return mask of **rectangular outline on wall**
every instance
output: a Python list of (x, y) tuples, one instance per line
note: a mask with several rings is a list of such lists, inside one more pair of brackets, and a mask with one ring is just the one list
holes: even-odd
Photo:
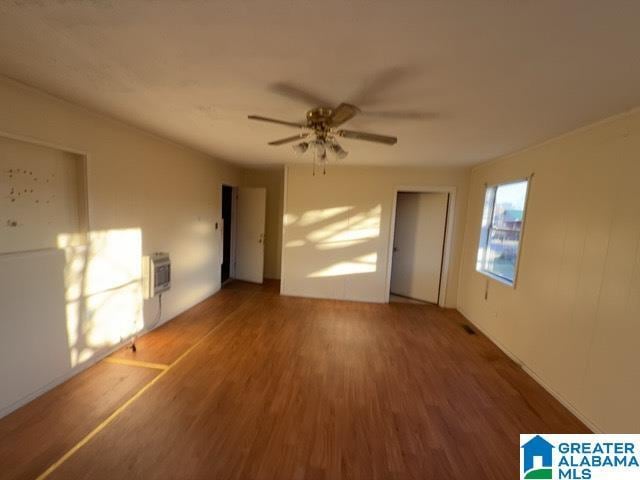
[(385, 281), (385, 302), (389, 304), (390, 296), (390, 287), (393, 249), (395, 230), (397, 195), (401, 192), (430, 193), (448, 193), (449, 197), (443, 254), (440, 281), (442, 286), (439, 291), (438, 306), (445, 307), (446, 301), (446, 295), (449, 273), (450, 258), (452, 250), (452, 244), (455, 215), (456, 186), (396, 186), (393, 191), (393, 195), (391, 216), (389, 242), (387, 252), (388, 256), (387, 261), (387, 269)]
[[(87, 152), (55, 143), (40, 140), (36, 138), (28, 136), (16, 134), (2, 130), (0, 130), (0, 137), (25, 143), (44, 147), (76, 155), (80, 158), (78, 186), (78, 210), (81, 230), (80, 234), (86, 237), (91, 228), (91, 218), (89, 204), (89, 188), (88, 184), (89, 156)], [(43, 248), (0, 253), (0, 256), (4, 256), (34, 252), (52, 250), (57, 249), (57, 246)]]
[[(84, 233), (91, 232), (92, 217), (89, 199), (89, 172), (91, 157), (88, 152), (52, 142), (42, 140), (29, 136), (17, 134), (4, 130), (0, 130), (0, 136), (10, 139), (59, 150), (77, 155), (82, 157), (80, 172), (79, 192), (81, 199), (78, 206), (82, 209)], [(125, 341), (106, 350), (102, 353), (98, 353), (85, 362), (72, 367), (66, 372), (52, 379), (48, 382), (15, 402), (0, 409), (0, 418), (2, 418), (50, 390), (102, 360), (104, 358), (122, 347)], [(19, 255), (50, 251), (58, 248), (44, 248), (46, 249), (6, 253), (1, 255)]]

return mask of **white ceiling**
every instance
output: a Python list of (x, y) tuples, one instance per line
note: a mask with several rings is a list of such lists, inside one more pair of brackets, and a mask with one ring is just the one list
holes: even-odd
[(0, 5), (0, 73), (221, 158), (251, 164), (268, 164), (310, 160), (296, 156), (289, 145), (271, 148), (266, 142), (297, 133), (285, 127), (246, 120), (250, 112), (298, 122), (313, 102), (290, 98), (282, 91), (305, 90), (333, 105), (343, 101), (355, 102), (367, 113), (346, 124), (346, 128), (396, 135), (400, 141), (393, 147), (343, 139), (343, 146), (351, 152), (344, 162), (354, 164), (420, 165), (468, 165), (511, 152), (640, 104), (640, 1), (599, 0), (351, 0), (347, 1), (241, 0), (215, 1), (179, 0), (1, 0)]

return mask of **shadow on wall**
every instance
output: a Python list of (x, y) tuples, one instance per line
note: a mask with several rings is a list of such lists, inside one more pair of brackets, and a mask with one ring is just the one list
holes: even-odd
[(64, 272), (66, 315), (66, 325), (70, 364), (73, 367), (88, 360), (98, 351), (109, 349), (143, 329), (142, 258), (141, 252), (142, 244), (141, 230), (137, 228), (116, 230), (92, 231), (85, 235), (65, 234), (58, 235), (58, 248), (64, 249), (66, 261)]
[(53, 248), (0, 255), (0, 378), (0, 417), (47, 387), (63, 379), (84, 363), (107, 351), (143, 328), (143, 304), (141, 270), (141, 230), (137, 228), (89, 232), (85, 234), (60, 234), (57, 238), (57, 248)]
[(334, 298), (346, 298), (347, 291), (359, 298), (363, 295), (371, 297), (370, 282), (375, 282), (379, 271), (383, 270), (379, 256), (382, 206), (378, 204), (367, 208), (358, 208), (346, 205), (307, 211), (299, 215), (289, 213), (285, 215), (284, 222), (287, 228), (287, 240), (285, 246), (287, 250), (290, 268), (297, 270), (289, 278), (296, 278), (287, 284), (288, 293), (306, 295), (311, 292), (315, 295)]

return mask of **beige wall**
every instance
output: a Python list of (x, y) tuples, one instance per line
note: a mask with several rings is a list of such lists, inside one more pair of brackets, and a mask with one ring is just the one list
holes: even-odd
[[(537, 147), (475, 168), (472, 172), (458, 300), (458, 309), (513, 356), (595, 428), (607, 432), (640, 431), (640, 389), (637, 382), (640, 377), (640, 125), (640, 112), (636, 111), (567, 135)], [(485, 184), (521, 178), (533, 172), (517, 284), (515, 289), (489, 279), (475, 271)]]
[(169, 319), (215, 292), (220, 284), (219, 234), (213, 226), (220, 218), (221, 183), (239, 184), (239, 172), (231, 166), (5, 79), (0, 79), (0, 132), (88, 154), (87, 178), (90, 231), (87, 244), (61, 250), (46, 250), (36, 254), (12, 254), (0, 256), (0, 415), (111, 349), (121, 336), (154, 323), (157, 316), (156, 300), (142, 301), (140, 285), (139, 255), (155, 251), (169, 251), (173, 264), (173, 288), (163, 296), (162, 320)]
[(387, 290), (388, 254), (392, 209), (396, 188), (413, 186), (456, 187), (455, 212), (452, 235), (452, 252), (447, 285), (446, 305), (455, 306), (459, 266), (459, 252), (462, 244), (467, 192), (468, 172), (460, 168), (447, 168), (439, 169), (329, 166), (326, 175), (313, 175), (309, 165), (287, 166), (285, 194), (285, 226), (283, 243), (282, 292), (290, 295), (381, 302), (386, 301)]
[(267, 189), (265, 237), (264, 276), (271, 279), (280, 279), (281, 273), (282, 222), (283, 208), (284, 167), (274, 168), (246, 168), (241, 170), (240, 185), (247, 187), (262, 187)]

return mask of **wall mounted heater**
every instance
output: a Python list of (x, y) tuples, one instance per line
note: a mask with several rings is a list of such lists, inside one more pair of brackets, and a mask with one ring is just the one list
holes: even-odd
[(145, 294), (145, 298), (151, 298), (170, 289), (171, 283), (171, 264), (169, 254), (162, 252), (157, 252), (143, 258), (143, 286)]

